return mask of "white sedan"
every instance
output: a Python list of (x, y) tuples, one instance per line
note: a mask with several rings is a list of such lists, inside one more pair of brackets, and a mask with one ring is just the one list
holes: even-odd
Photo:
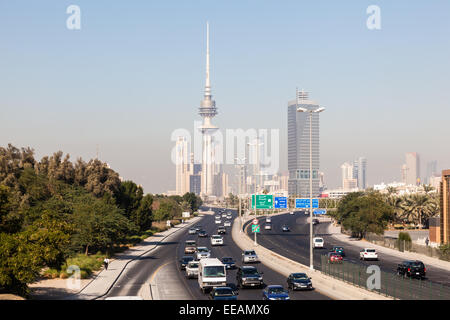
[(360, 251), (360, 260), (378, 260), (378, 255), (376, 250), (371, 248), (365, 248)]
[(223, 245), (223, 237), (219, 235), (212, 235), (210, 241), (212, 246), (219, 245)]
[(231, 222), (229, 221), (225, 221), (224, 224), (225, 227), (230, 227), (231, 226)]

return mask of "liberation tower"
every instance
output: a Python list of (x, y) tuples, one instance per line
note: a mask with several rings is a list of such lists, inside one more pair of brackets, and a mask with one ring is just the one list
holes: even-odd
[(218, 114), (215, 102), (212, 98), (210, 78), (210, 62), (209, 39), (209, 23), (207, 23), (206, 59), (206, 77), (204, 97), (199, 108), (199, 114), (203, 119), (203, 124), (199, 129), (201, 132), (203, 137), (202, 160), (201, 185), (201, 193), (202, 197), (207, 197), (213, 195), (213, 192), (215, 169), (214, 146), (213, 135), (219, 128), (211, 124), (211, 119)]

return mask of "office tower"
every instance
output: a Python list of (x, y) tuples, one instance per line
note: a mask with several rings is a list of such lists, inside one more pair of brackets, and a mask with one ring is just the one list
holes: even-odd
[(442, 180), (440, 186), (440, 211), (441, 209), (440, 216), (440, 244), (450, 244), (450, 170), (443, 170), (442, 173)]
[(209, 23), (207, 23), (206, 55), (206, 74), (204, 98), (201, 102), (201, 105), (199, 109), (199, 114), (203, 119), (202, 126), (199, 128), (203, 136), (202, 155), (201, 193), (201, 195), (205, 198), (214, 194), (214, 183), (216, 172), (215, 173), (214, 145), (213, 134), (219, 129), (210, 122), (212, 118), (217, 115), (217, 110), (215, 102), (212, 98), (210, 78), (210, 62), (209, 39)]
[[(296, 112), (299, 107), (309, 110), (316, 110), (320, 107), (316, 102), (309, 100), (307, 92), (302, 91), (296, 93), (296, 99), (288, 102), (288, 168), (289, 172), (288, 189), (289, 195), (294, 195), (309, 196), (310, 192), (310, 129), (309, 112)], [(312, 192), (313, 196), (319, 196), (319, 177), (318, 173), (320, 164), (319, 143), (319, 113), (312, 113), (312, 124), (311, 128), (312, 136)]]
[(406, 185), (416, 185), (420, 184), (420, 162), (419, 155), (415, 152), (408, 152), (410, 153), (406, 153), (405, 173), (405, 181)]
[(189, 192), (192, 192), (196, 194), (196, 195), (200, 195), (201, 191), (201, 164), (194, 164), (192, 160), (191, 168), (190, 181), (189, 179), (190, 185), (189, 184), (190, 187)]
[(189, 168), (190, 170), (189, 161), (190, 157), (188, 152), (189, 148), (189, 145), (185, 137), (181, 136), (177, 138), (176, 145), (176, 177), (176, 195), (183, 195), (189, 191), (189, 174), (190, 176)]
[(366, 176), (367, 166), (367, 159), (363, 157), (359, 157), (357, 161), (358, 165), (357, 176), (356, 178), (358, 182), (357, 183), (357, 187), (362, 190), (366, 189), (367, 187), (367, 180)]
[(357, 179), (354, 178), (354, 166), (348, 162), (343, 163), (341, 166), (342, 183), (342, 187), (345, 191), (346, 190), (355, 188), (355, 184), (357, 187)]
[(427, 164), (426, 179), (425, 181), (429, 184), (431, 184), (431, 179), (436, 175), (437, 171), (437, 161), (435, 160), (431, 161), (430, 160)]

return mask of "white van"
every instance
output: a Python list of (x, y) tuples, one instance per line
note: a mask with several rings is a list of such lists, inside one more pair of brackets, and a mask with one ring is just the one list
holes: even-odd
[(323, 238), (319, 237), (314, 237), (313, 240), (313, 248), (323, 248), (324, 244), (324, 242)]
[(199, 286), (203, 293), (205, 293), (213, 288), (217, 287), (226, 286), (226, 280), (227, 282), (226, 273), (226, 267), (219, 259), (215, 258), (206, 258), (199, 261), (198, 274), (198, 280)]

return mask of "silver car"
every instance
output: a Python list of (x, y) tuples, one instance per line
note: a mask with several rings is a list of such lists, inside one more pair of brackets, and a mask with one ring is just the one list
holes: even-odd
[(198, 276), (198, 265), (199, 265), (198, 261), (190, 261), (186, 267), (186, 276), (189, 278), (197, 278)]
[(259, 259), (255, 251), (253, 250), (245, 250), (242, 254), (242, 262), (244, 263), (259, 262)]
[(196, 259), (199, 260), (203, 258), (210, 258), (210, 250), (206, 247), (197, 247), (196, 254)]

